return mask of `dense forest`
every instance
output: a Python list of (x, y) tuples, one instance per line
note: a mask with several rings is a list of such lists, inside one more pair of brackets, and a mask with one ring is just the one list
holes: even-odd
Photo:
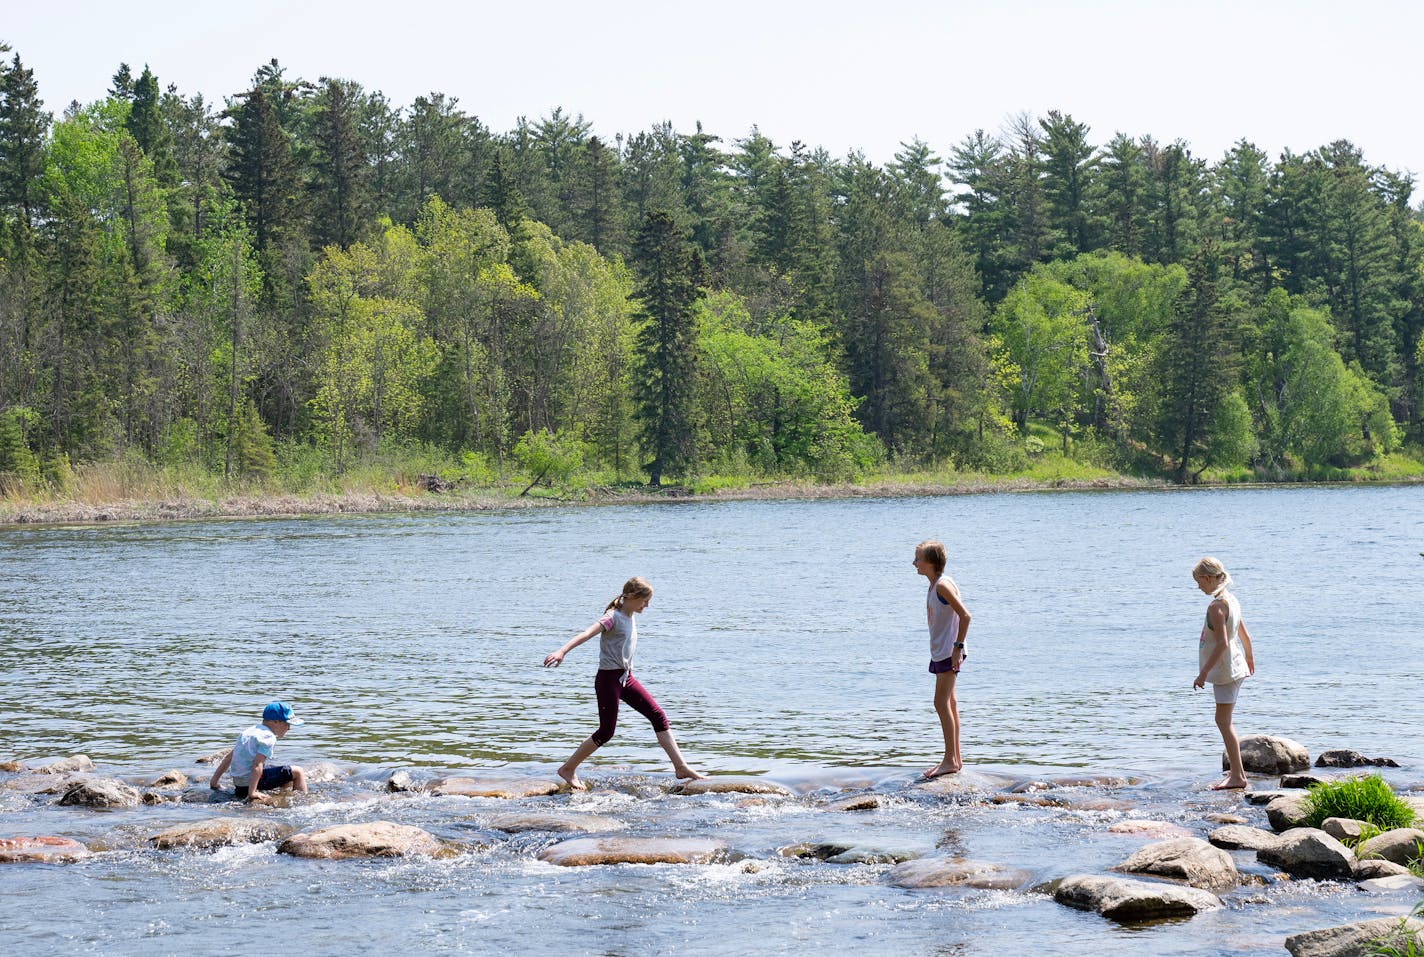
[(217, 105), (120, 64), (106, 98), (52, 115), (20, 53), (5, 48), (0, 67), (0, 469), (12, 482), (61, 486), (78, 463), (122, 457), (193, 466), (236, 480), (259, 479), (289, 463), (337, 474), (377, 455), (437, 455), (472, 474), (496, 475), (515, 462), (541, 474), (581, 468), (652, 485), (708, 473), (846, 479), (884, 466), (1012, 472), (1047, 448), (1121, 470), (1191, 481), (1210, 473), (1283, 479), (1366, 465), (1424, 439), (1419, 409), (1424, 357), (1424, 231), (1408, 175), (1373, 166), (1346, 140), (1271, 159), (1245, 139), (1213, 163), (1183, 143), (1118, 132), (1102, 144), (1067, 113), (1019, 117), (940, 148), (912, 138), (884, 165), (750, 132), (736, 139), (663, 125), (605, 141), (583, 117), (559, 110), (498, 133), (442, 93), (400, 106), (348, 79), (296, 80), (274, 60), (255, 71), (251, 87)]

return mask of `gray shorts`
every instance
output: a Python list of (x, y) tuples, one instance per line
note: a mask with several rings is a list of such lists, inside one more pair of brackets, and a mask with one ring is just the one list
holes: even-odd
[(1244, 678), (1237, 681), (1223, 684), (1212, 683), (1216, 704), (1236, 704), (1238, 697), (1239, 691), (1245, 679)]

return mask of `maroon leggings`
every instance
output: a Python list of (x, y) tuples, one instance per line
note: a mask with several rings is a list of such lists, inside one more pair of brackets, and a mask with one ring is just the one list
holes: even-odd
[(598, 669), (595, 679), (595, 687), (600, 723), (598, 728), (590, 737), (601, 746), (606, 743), (614, 736), (621, 701), (626, 701), (639, 713), (649, 720), (655, 732), (662, 732), (669, 729), (669, 723), (664, 711), (640, 683), (629, 673), (625, 684), (621, 679), (625, 673), (622, 669)]

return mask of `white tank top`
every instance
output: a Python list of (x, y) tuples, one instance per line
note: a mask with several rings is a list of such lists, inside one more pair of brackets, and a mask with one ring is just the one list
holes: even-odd
[(935, 590), (940, 580), (946, 582), (954, 594), (958, 595), (958, 588), (949, 576), (945, 575), (938, 580), (930, 584), (927, 597), (927, 605), (930, 636), (931, 661), (942, 661), (950, 658), (954, 649), (954, 644), (958, 637), (960, 618), (952, 606), (942, 600)]
[[(1239, 635), (1241, 615), (1238, 599), (1227, 591), (1223, 591), (1212, 600), (1221, 600), (1225, 603), (1227, 611), (1225, 626), (1228, 646), (1227, 651), (1206, 677), (1212, 684), (1227, 684), (1242, 680), (1250, 674)], [(1211, 633), (1209, 613), (1199, 640), (1199, 668), (1205, 665), (1216, 643), (1207, 639)]]

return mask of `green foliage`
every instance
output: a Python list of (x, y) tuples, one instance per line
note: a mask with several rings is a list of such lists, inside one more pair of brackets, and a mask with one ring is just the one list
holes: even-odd
[(526, 432), (518, 441), (513, 450), (514, 456), (531, 480), (530, 488), (542, 482), (550, 485), (564, 481), (582, 466), (585, 456), (585, 444), (575, 436), (567, 432), (551, 433), (546, 429), (536, 432)]
[(1408, 803), (1398, 798), (1379, 774), (1313, 785), (1303, 804), (1303, 822), (1306, 826), (1318, 828), (1325, 819), (1332, 817), (1347, 818), (1367, 822), (1384, 830), (1409, 826), (1415, 818), (1415, 813)]
[(27, 434), (38, 420), (37, 414), (31, 409), (20, 407), (0, 411), (0, 474), (8, 474), (24, 482), (35, 482), (41, 477), (40, 461), (29, 446)]
[(272, 439), (255, 406), (251, 399), (245, 399), (240, 406), (237, 420), (234, 424), (232, 439), (232, 465), (236, 476), (264, 480), (272, 474), (277, 464)]

